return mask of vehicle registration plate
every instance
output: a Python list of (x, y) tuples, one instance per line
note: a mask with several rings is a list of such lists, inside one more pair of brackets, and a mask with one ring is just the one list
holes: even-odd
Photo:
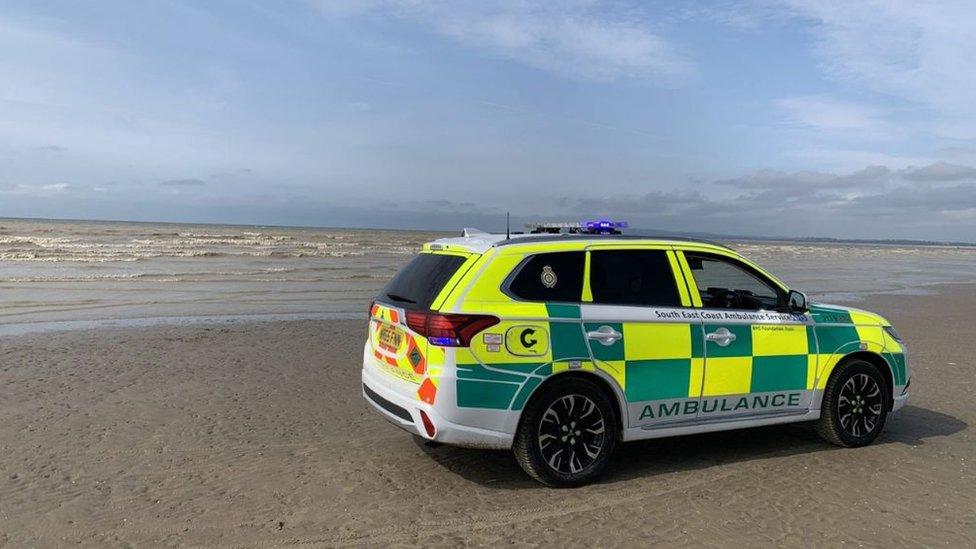
[(382, 345), (394, 349), (398, 349), (402, 342), (402, 333), (394, 328), (389, 326), (382, 326), (379, 332), (379, 340)]

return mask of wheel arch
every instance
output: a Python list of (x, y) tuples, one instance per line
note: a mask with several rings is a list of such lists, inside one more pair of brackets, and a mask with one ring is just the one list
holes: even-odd
[[(617, 434), (622, 436), (624, 428), (627, 423), (627, 415), (626, 400), (622, 390), (616, 382), (607, 374), (598, 370), (570, 370), (552, 374), (536, 387), (528, 397), (522, 409), (524, 411), (537, 396), (542, 388), (573, 378), (586, 380), (593, 383), (604, 392), (616, 408), (617, 412)], [(520, 414), (519, 421), (520, 426), (524, 414)]]
[(838, 371), (838, 366), (848, 361), (855, 360), (861, 360), (873, 364), (880, 372), (885, 383), (887, 398), (887, 406), (890, 412), (893, 404), (894, 390), (894, 380), (891, 365), (879, 354), (869, 351), (858, 350), (845, 355), (838, 361), (829, 374), (828, 378)]

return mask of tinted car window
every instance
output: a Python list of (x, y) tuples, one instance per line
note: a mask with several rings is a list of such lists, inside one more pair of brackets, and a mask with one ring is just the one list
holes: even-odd
[(672, 271), (665, 252), (661, 250), (607, 250), (591, 252), (591, 275), (590, 282), (594, 303), (609, 304), (680, 307), (680, 300)]
[(401, 269), (387, 285), (380, 294), (380, 298), (406, 308), (427, 309), (449, 280), (465, 260), (462, 256), (422, 253)]
[(556, 252), (534, 255), (523, 264), (509, 285), (509, 292), (520, 299), (532, 301), (557, 302), (579, 302), (581, 298), (585, 257), (583, 252)]
[(685, 254), (700, 293), (703, 306), (709, 308), (723, 308), (749, 310), (774, 309), (780, 306), (782, 297), (775, 287), (745, 266), (723, 258), (702, 254)]

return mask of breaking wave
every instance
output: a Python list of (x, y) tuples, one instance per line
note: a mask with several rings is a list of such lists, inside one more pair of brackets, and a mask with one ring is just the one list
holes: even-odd
[(212, 258), (235, 257), (276, 258), (332, 258), (357, 257), (372, 254), (391, 254), (404, 255), (416, 252), (422, 240), (387, 238), (386, 243), (367, 230), (360, 234), (335, 234), (324, 231), (308, 231), (300, 235), (245, 231), (228, 233), (208, 232), (154, 232), (128, 236), (119, 232), (94, 231), (89, 234), (77, 234), (70, 236), (53, 236), (34, 234), (0, 234), (0, 261), (31, 262), (83, 262), (94, 263), (117, 262), (132, 262), (156, 258)]

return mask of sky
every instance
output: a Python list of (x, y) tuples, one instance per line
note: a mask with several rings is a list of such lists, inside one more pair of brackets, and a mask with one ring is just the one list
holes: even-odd
[(976, 6), (973, 2), (749, 0), (693, 3), (578, 0), (469, 0), (101, 1), (0, 2), (0, 216), (402, 228), (458, 229), (464, 225), (499, 230), (508, 211), (516, 222), (610, 217), (647, 229), (753, 235), (976, 241)]

